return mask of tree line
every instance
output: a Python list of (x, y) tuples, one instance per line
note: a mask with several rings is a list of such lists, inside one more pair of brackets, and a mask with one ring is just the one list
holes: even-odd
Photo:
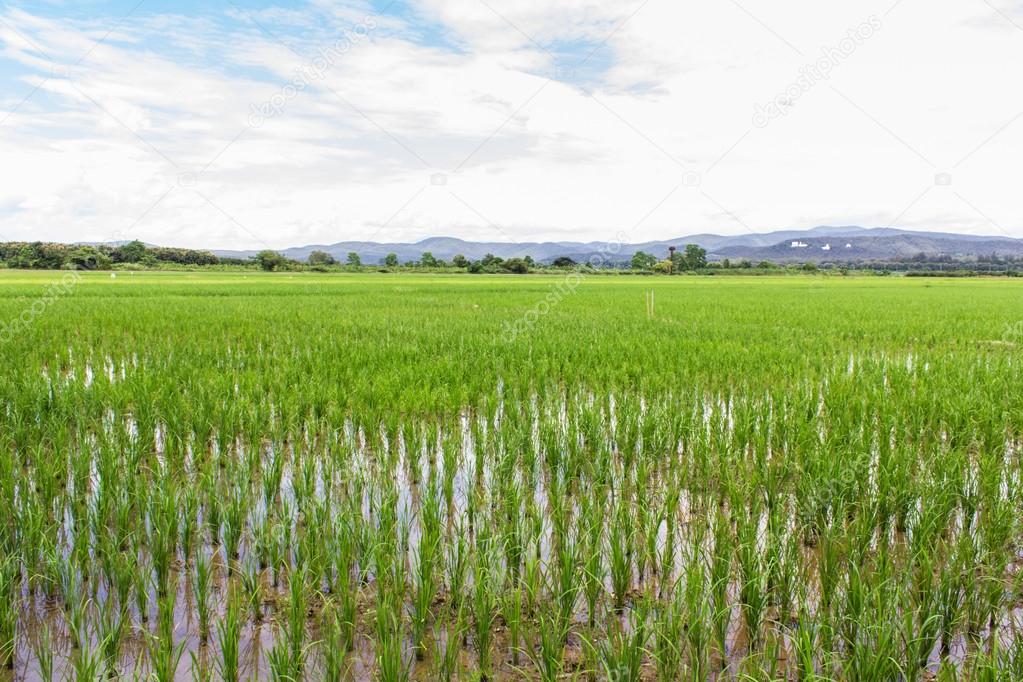
[(560, 256), (547, 263), (536, 262), (531, 256), (504, 258), (489, 253), (476, 260), (458, 254), (446, 260), (424, 251), (418, 259), (402, 261), (395, 252), (387, 254), (374, 264), (365, 262), (357, 252), (349, 252), (342, 261), (324, 250), (314, 250), (302, 261), (288, 258), (277, 251), (265, 250), (250, 258), (219, 257), (210, 251), (181, 248), (150, 246), (136, 240), (116, 245), (69, 244), (37, 241), (0, 243), (0, 267), (23, 269), (76, 270), (137, 269), (228, 267), (257, 268), (266, 271), (361, 271), (371, 269), (387, 270), (460, 271), (477, 274), (525, 274), (530, 272), (572, 269), (579, 267), (611, 269), (653, 274), (675, 274), (687, 272), (710, 274), (722, 270), (791, 271), (809, 271), (826, 270), (921, 273), (942, 273), (1017, 274), (1023, 271), (1023, 259), (995, 255), (970, 258), (919, 254), (909, 257), (870, 261), (832, 261), (797, 263), (785, 265), (763, 260), (755, 264), (747, 259), (709, 261), (706, 250), (695, 244), (688, 244), (680, 249), (672, 249), (664, 260), (643, 251), (636, 251), (629, 260), (579, 263), (570, 256)]
[(132, 264), (144, 267), (156, 267), (162, 264), (194, 266), (208, 266), (221, 264), (225, 261), (208, 251), (165, 247), (151, 247), (137, 240), (120, 245), (95, 245), (40, 242), (14, 242), (0, 243), (0, 261), (9, 268), (32, 269), (102, 270), (109, 269), (115, 265)]

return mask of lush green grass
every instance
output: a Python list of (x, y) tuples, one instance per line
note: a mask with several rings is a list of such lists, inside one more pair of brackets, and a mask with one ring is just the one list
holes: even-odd
[(918, 678), (926, 669), (948, 677), (1017, 679), (1023, 672), (1018, 627), (1023, 401), (1023, 281), (863, 277), (706, 277), (346, 275), (226, 273), (89, 273), (47, 292), (62, 273), (0, 272), (0, 361), (0, 505), (14, 511), (0, 525), (0, 557), (9, 611), (0, 610), (0, 652), (14, 635), (15, 676), (34, 676), (45, 666), (45, 636), (53, 637), (57, 669), (177, 674), (318, 679), (351, 668), (357, 677), (463, 678), (481, 667), (499, 677), (555, 678), (566, 672), (616, 679), (700, 679), (723, 670), (726, 676), (863, 679)]
[[(61, 299), (8, 346), (26, 363), (52, 363), (72, 346), (100, 362), (102, 354), (119, 357), (142, 353), (151, 359), (145, 375), (187, 400), (177, 388), (193, 381), (230, 388), (236, 379), (261, 391), (301, 390), (300, 406), (333, 404), (362, 413), (373, 408), (399, 412), (456, 410), (491, 395), (499, 378), (510, 388), (543, 391), (559, 384), (658, 392), (696, 385), (709, 389), (732, 385), (776, 386), (794, 379), (817, 377), (856, 354), (950, 353), (967, 351), (1005, 357), (1012, 349), (990, 344), (1004, 337), (1006, 327), (1023, 318), (1023, 286), (1006, 280), (924, 281), (889, 278), (753, 278), (749, 279), (588, 277), (572, 292), (559, 277), (366, 275), (141, 274), (85, 275), (72, 294)], [(12, 319), (60, 275), (3, 273), (0, 277), (0, 320)], [(560, 286), (569, 292), (529, 329), (509, 342), (504, 332)], [(644, 295), (654, 290), (655, 316), (648, 319)], [(85, 357), (71, 359), (80, 369)]]

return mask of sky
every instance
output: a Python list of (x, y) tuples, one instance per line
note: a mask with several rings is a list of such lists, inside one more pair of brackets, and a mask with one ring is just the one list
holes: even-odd
[(438, 235), (485, 241), (647, 241), (701, 233), (736, 234), (825, 225), (860, 225), (1023, 237), (1019, 176), (1023, 132), (1023, 0), (714, 0), (308, 0), (115, 0), (11, 0), (0, 6), (0, 240), (107, 241), (139, 239), (153, 244), (224, 249), (278, 248), (352, 240), (407, 242)]

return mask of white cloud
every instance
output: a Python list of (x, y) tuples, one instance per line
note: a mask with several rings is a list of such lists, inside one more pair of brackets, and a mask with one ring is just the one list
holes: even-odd
[[(904, 0), (888, 13), (892, 0), (836, 5), (799, 0), (689, 4), (656, 0), (616, 3), (576, 0), (551, 6), (537, 1), (418, 0), (413, 13), (376, 18), (367, 36), (357, 35), (320, 71), (313, 63), (369, 13), (368, 4), (313, 2), (308, 12), (276, 10), (197, 17), (152, 15), (81, 22), (14, 11), (0, 16), (0, 59), (21, 76), (1, 101), (0, 151), (6, 163), (0, 190), (0, 234), (9, 239), (91, 240), (132, 237), (163, 244), (250, 248), (367, 238), (411, 239), (440, 234), (489, 239), (610, 239), (623, 230), (637, 241), (700, 232), (734, 233), (827, 224), (897, 225), (1023, 236), (1023, 212), (1012, 180), (1023, 135), (1023, 93), (1013, 86), (1023, 69), (1023, 32), (1018, 8), (953, 0)], [(822, 55), (873, 14), (881, 27), (762, 128), (752, 123), (755, 105), (770, 103)], [(281, 105), (257, 127), (251, 127), (253, 108), (272, 101)], [(430, 185), (438, 171), (447, 175), (446, 185)], [(949, 173), (952, 184), (935, 184), (938, 173)], [(71, 69), (53, 71), (51, 59)]]

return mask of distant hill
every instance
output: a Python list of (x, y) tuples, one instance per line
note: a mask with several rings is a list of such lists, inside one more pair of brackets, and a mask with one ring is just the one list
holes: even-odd
[[(531, 256), (537, 262), (548, 263), (558, 257), (568, 256), (580, 263), (597, 256), (613, 262), (627, 262), (636, 251), (643, 251), (661, 258), (667, 257), (669, 247), (683, 248), (686, 244), (695, 243), (706, 249), (712, 260), (729, 259), (768, 260), (778, 262), (888, 260), (919, 255), (967, 258), (993, 255), (1023, 257), (1023, 239), (906, 230), (895, 228), (867, 228), (855, 226), (822, 226), (804, 230), (783, 230), (734, 236), (696, 234), (672, 239), (620, 245), (604, 242), (474, 242), (451, 237), (433, 237), (414, 243), (385, 243), (352, 241), (287, 248), (280, 252), (288, 258), (304, 261), (314, 249), (326, 252), (343, 261), (349, 252), (357, 252), (365, 264), (378, 264), (388, 253), (395, 253), (401, 262), (417, 260), (427, 251), (438, 259), (449, 260), (459, 254), (476, 261), (489, 253), (504, 258)], [(257, 251), (221, 251), (213, 251), (220, 257), (249, 258)]]

